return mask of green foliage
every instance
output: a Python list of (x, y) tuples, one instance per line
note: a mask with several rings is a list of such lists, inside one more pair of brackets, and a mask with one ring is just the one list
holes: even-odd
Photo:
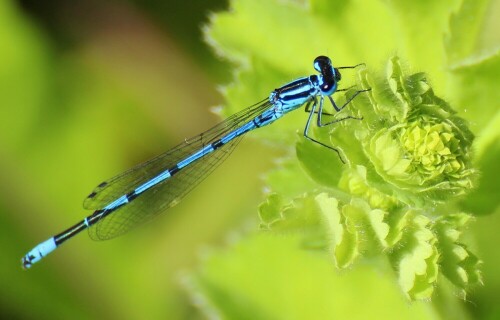
[[(374, 76), (366, 70), (359, 71), (360, 87), (373, 89), (352, 101), (352, 108), (364, 115), (364, 120), (352, 127), (352, 122), (344, 121), (329, 130), (330, 140), (346, 154), (349, 164), (332, 170), (340, 177), (328, 182), (330, 167), (318, 165), (321, 160), (314, 151), (317, 147), (307, 142), (298, 144), (297, 149), (310, 149), (311, 153), (303, 150), (297, 153), (299, 161), (317, 184), (328, 187), (326, 192), (320, 190), (297, 196), (287, 201), (274, 193), (261, 208), (261, 217), (266, 228), (273, 231), (303, 232), (306, 228), (310, 231), (304, 241), (309, 242), (310, 238), (329, 239), (328, 250), (332, 252), (336, 266), (341, 269), (350, 266), (362, 255), (385, 254), (397, 274), (401, 288), (410, 300), (431, 298), (440, 273), (464, 290), (482, 281), (478, 268), (480, 261), (461, 244), (457, 231), (452, 238), (443, 229), (445, 224), (448, 231), (463, 228), (463, 219), (454, 219), (457, 210), (452, 203), (458, 197), (463, 196), (473, 188), (477, 170), (472, 165), (472, 143), (474, 138), (463, 119), (457, 116), (448, 104), (435, 95), (423, 73), (407, 74), (396, 57), (390, 59), (385, 76)], [(346, 100), (355, 93), (355, 88), (347, 92)], [(347, 140), (335, 138), (345, 136), (356, 137)], [(313, 225), (318, 235), (310, 236)], [(460, 216), (469, 216), (461, 212)]]
[(408, 198), (416, 202), (425, 197), (443, 201), (449, 200), (450, 195), (456, 196), (464, 194), (473, 187), (476, 170), (472, 166), (472, 146), (473, 136), (463, 119), (459, 118), (447, 103), (435, 95), (423, 73), (405, 75), (397, 58), (392, 58), (388, 66), (387, 80), (369, 80), (370, 76), (366, 71), (361, 72), (363, 88), (374, 87), (373, 92), (369, 92), (369, 102), (364, 106), (357, 106), (367, 100), (358, 99), (353, 102), (356, 109), (363, 110), (366, 115), (368, 129), (355, 135), (363, 137), (360, 143), (364, 145), (369, 162), (373, 164), (377, 173), (387, 182), (402, 190), (409, 191)]
[[(227, 100), (226, 114), (231, 114), (288, 80), (311, 73), (310, 62), (319, 54), (329, 55), (336, 66), (365, 62), (367, 66), (355, 72), (343, 70), (341, 89), (356, 83), (344, 96), (336, 93), (335, 100), (339, 106), (361, 89), (372, 89), (358, 95), (344, 111), (334, 117), (338, 119), (348, 116), (363, 117), (363, 121), (345, 120), (330, 127), (313, 130), (317, 139), (335, 146), (348, 164), (343, 165), (336, 153), (302, 139), (301, 133), (306, 117), (298, 112), (269, 127), (254, 134), (285, 149), (295, 140), (296, 154), (285, 157), (265, 179), (271, 191), (259, 209), (262, 229), (289, 239), (299, 239), (300, 247), (330, 252), (335, 267), (353, 272), (365, 261), (382, 268), (388, 274), (394, 274), (404, 295), (411, 301), (431, 299), (436, 290), (450, 290), (447, 280), (463, 295), (482, 282), (481, 261), (464, 245), (463, 233), (473, 214), (492, 214), (499, 206), (493, 190), (498, 190), (498, 181), (493, 181), (498, 168), (499, 112), (497, 83), (499, 79), (499, 40), (486, 36), (491, 28), (489, 13), (490, 1), (450, 1), (428, 2), (394, 1), (266, 1), (234, 0), (231, 12), (214, 15), (205, 35), (220, 55), (237, 63), (235, 82), (224, 89)], [(217, 277), (218, 271), (209, 268), (199, 274), (198, 284), (208, 300), (213, 299), (202, 279)], [(453, 302), (441, 298), (439, 310), (452, 309)], [(476, 16), (473, 27), (468, 29), (467, 16), (472, 11)], [(215, 308), (224, 315), (224, 303), (215, 303)], [(390, 57), (383, 72), (378, 64)], [(255, 249), (266, 253), (266, 247), (256, 245)], [(227, 264), (238, 258), (227, 258)]]
[[(225, 88), (225, 117), (267, 96), (271, 90), (292, 79), (312, 73), (311, 61), (320, 54), (331, 56), (336, 67), (366, 62), (365, 72), (342, 71), (341, 89), (354, 85), (373, 88), (370, 94), (361, 94), (342, 115), (364, 116), (364, 121), (351, 120), (313, 133), (320, 140), (338, 148), (347, 164), (342, 164), (337, 154), (301, 138), (307, 114), (297, 111), (269, 127), (248, 134), (266, 143), (244, 144), (225, 165), (161, 222), (112, 242), (96, 244), (81, 235), (27, 274), (20, 269), (18, 258), (35, 243), (82, 218), (80, 201), (96, 183), (158, 153), (207, 127), (206, 107), (218, 103), (211, 93), (213, 85), (199, 67), (225, 74), (221, 64), (212, 64), (192, 30), (203, 22), (192, 19), (214, 9), (213, 1), (177, 2), (140, 1), (86, 2), (75, 7), (69, 2), (48, 2), (38, 5), (0, 0), (0, 83), (1, 155), (0, 230), (2, 294), (0, 301), (3, 318), (197, 318), (175, 279), (179, 269), (192, 268), (199, 243), (211, 243), (250, 214), (256, 221), (256, 172), (265, 172), (264, 183), (269, 191), (259, 210), (263, 233), (242, 235), (230, 232), (232, 243), (210, 252), (185, 282), (196, 306), (209, 316), (233, 319), (495, 319), (499, 318), (500, 261), (496, 244), (500, 241), (499, 225), (500, 113), (499, 0), (410, 1), (406, 0), (231, 0), (231, 11), (214, 14), (204, 32), (216, 52), (235, 66), (234, 82)], [(282, 156), (267, 173), (268, 161), (261, 161), (270, 144)], [(334, 95), (340, 105), (346, 98), (341, 94)], [(256, 231), (255, 222), (244, 227)]]
[[(211, 251), (210, 256), (196, 273), (185, 278), (184, 284), (193, 297), (193, 301), (204, 314), (213, 318), (228, 319), (334, 319), (339, 318), (366, 319), (375, 317), (385, 319), (430, 319), (437, 318), (438, 314), (432, 305), (418, 301), (409, 306), (400, 293), (390, 274), (381, 272), (368, 265), (361, 265), (338, 276), (333, 272), (330, 261), (322, 254), (316, 254), (305, 250), (299, 251), (295, 248), (299, 240), (295, 236), (277, 237), (270, 234), (246, 235), (245, 240), (237, 243), (224, 250)], [(350, 293), (356, 288), (355, 296)]]

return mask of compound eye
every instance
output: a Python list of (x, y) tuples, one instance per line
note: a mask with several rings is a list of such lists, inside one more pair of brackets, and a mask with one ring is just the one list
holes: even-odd
[(314, 61), (313, 65), (316, 71), (321, 72), (322, 69), (326, 66), (327, 66), (331, 65), (331, 61), (328, 57), (324, 56), (318, 56)]
[(318, 72), (321, 72), (320, 66), (317, 60), (317, 58), (314, 62), (313, 67), (314, 65), (314, 69)]

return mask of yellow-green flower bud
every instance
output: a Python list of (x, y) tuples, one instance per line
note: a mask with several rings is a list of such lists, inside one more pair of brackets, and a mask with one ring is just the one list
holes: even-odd
[[(370, 99), (360, 100), (373, 106), (366, 117), (372, 125), (366, 129), (371, 132), (367, 141), (363, 141), (366, 153), (375, 170), (385, 181), (396, 187), (393, 192), (398, 193), (402, 190), (406, 198), (413, 198), (413, 202), (428, 199), (443, 201), (449, 197), (463, 194), (472, 188), (476, 172), (472, 166), (471, 155), (472, 134), (467, 128), (462, 119), (456, 116), (448, 104), (434, 94), (423, 73), (405, 76), (397, 58), (392, 58), (389, 64), (387, 80), (369, 81), (367, 74), (362, 74), (365, 84), (369, 83), (377, 88), (370, 95)], [(387, 101), (392, 101), (393, 112), (387, 114)], [(364, 105), (362, 110), (370, 110)]]

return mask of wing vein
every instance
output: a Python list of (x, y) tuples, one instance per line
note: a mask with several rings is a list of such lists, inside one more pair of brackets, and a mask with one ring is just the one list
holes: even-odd
[[(92, 239), (99, 240), (111, 239), (128, 231), (133, 228), (146, 222), (155, 217), (166, 209), (175, 205), (193, 188), (209, 175), (215, 168), (223, 162), (241, 140), (242, 136), (238, 136), (180, 170), (175, 174), (140, 194), (132, 201), (118, 208), (89, 228), (89, 234)], [(138, 187), (146, 183), (206, 146), (217, 141), (246, 124), (273, 105), (266, 99), (229, 117), (220, 123), (208, 130), (187, 140), (166, 152), (148, 161), (138, 165), (113, 178), (98, 185), (84, 202), (84, 208), (94, 210), (101, 210), (107, 205), (118, 198), (133, 191)]]

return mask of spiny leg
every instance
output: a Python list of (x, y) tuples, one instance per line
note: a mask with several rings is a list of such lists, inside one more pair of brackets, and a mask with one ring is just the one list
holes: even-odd
[(346, 88), (340, 89), (335, 90), (335, 94), (337, 92), (343, 92), (351, 89), (357, 86), (355, 85), (353, 85)]
[[(362, 117), (346, 116), (346, 117), (330, 121), (330, 122), (323, 123), (322, 120), (322, 105), (320, 105), (320, 109), (318, 112), (317, 123), (318, 127), (322, 127), (330, 125), (338, 122), (343, 121), (348, 119), (361, 120), (364, 118)], [(340, 107), (338, 107), (331, 96), (328, 96), (329, 99), (332, 104), (332, 105), (337, 112), (339, 112), (343, 110), (357, 95), (363, 92), (369, 91), (372, 89), (366, 89), (364, 90), (359, 90), (353, 95)]]
[[(314, 100), (312, 100), (307, 103), (305, 108), (305, 112), (309, 113), (311, 109), (310, 108), (312, 104), (313, 101), (314, 103)], [(338, 89), (334, 92), (341, 92), (349, 90), (357, 85), (352, 85), (354, 86), (346, 87), (348, 88)], [(322, 115), (333, 116), (335, 115), (332, 113), (326, 112), (322, 110)], [(318, 114), (318, 111), (315, 111), (316, 114)], [(334, 109), (336, 107), (335, 103), (334, 105)], [(336, 111), (338, 111), (337, 109)]]
[(357, 64), (353, 66), (349, 66), (337, 67), (337, 69), (352, 69), (356, 68), (360, 66), (366, 66), (366, 64), (364, 63), (361, 63)]
[[(311, 100), (311, 101), (307, 103), (305, 108), (305, 112), (310, 113), (311, 111), (311, 105), (313, 105), (317, 103), (317, 101), (315, 100)], [(323, 115), (331, 116), (335, 116), (334, 115), (333, 113), (325, 112), (321, 111), (323, 112)], [(318, 114), (318, 111), (312, 111), (316, 114)]]
[[(342, 157), (339, 150), (333, 147), (327, 145), (313, 138), (308, 135), (309, 128), (312, 120), (313, 115), (315, 114), (315, 110), (318, 104), (317, 99), (314, 99), (312, 105), (304, 131), (303, 135), (305, 138), (322, 146), (332, 150), (336, 152), (341, 162), (345, 164), (345, 162)], [(319, 105), (320, 105), (319, 109), (322, 110), (323, 102), (323, 97), (321, 97), (320, 100)], [(321, 115), (321, 113), (318, 114)]]

